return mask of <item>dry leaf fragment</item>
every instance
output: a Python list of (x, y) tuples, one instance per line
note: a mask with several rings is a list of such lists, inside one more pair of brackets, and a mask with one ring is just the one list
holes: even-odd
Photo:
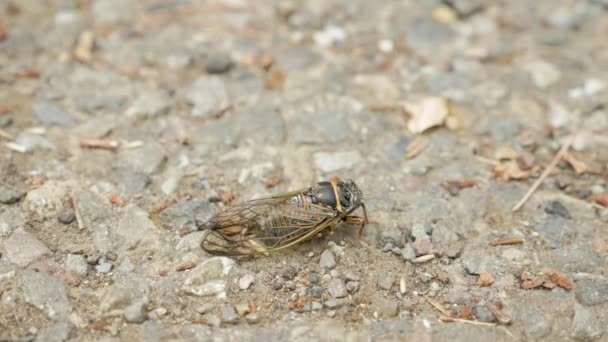
[(572, 289), (573, 285), (572, 281), (564, 275), (556, 272), (545, 272), (544, 275), (548, 277), (550, 281), (556, 284), (556, 285), (569, 291), (570, 290)]
[(219, 195), (221, 199), (224, 204), (229, 204), (233, 203), (236, 198), (236, 196), (231, 192), (220, 192)]
[(408, 128), (412, 133), (417, 134), (421, 133), (435, 126), (443, 125), (449, 113), (447, 102), (445, 99), (438, 97), (426, 97), (417, 101), (405, 103), (403, 106), (404, 110), (410, 115), (410, 119), (408, 123)]
[(196, 267), (197, 265), (196, 261), (192, 260), (188, 260), (176, 266), (175, 269), (178, 272), (184, 271)]
[(494, 282), (495, 281), (491, 273), (483, 272), (479, 274), (478, 283), (478, 285), (482, 287), (486, 287), (492, 285)]
[(177, 203), (177, 200), (175, 199), (170, 199), (165, 201), (164, 201), (154, 207), (150, 212), (150, 214), (154, 215), (158, 214), (168, 208)]
[(271, 188), (279, 184), (282, 180), (280, 176), (276, 175), (268, 179), (264, 180), (264, 183), (267, 188)]
[(518, 179), (516, 180), (526, 179), (532, 176), (536, 172), (537, 168), (536, 166), (529, 170), (522, 170), (517, 162), (517, 161), (512, 160), (505, 162), (503, 162), (495, 166), (492, 170), (493, 175), (498, 178), (504, 181), (508, 181), (512, 179)]
[(446, 190), (453, 196), (454, 196), (458, 195), (459, 191), (464, 188), (472, 187), (476, 185), (476, 181), (472, 179), (464, 178), (462, 179), (457, 179), (447, 180), (441, 183), (442, 187)]
[(18, 72), (15, 76), (17, 78), (39, 78), (40, 76), (40, 72), (37, 70), (33, 68), (27, 68)]
[(574, 170), (577, 175), (579, 175), (587, 171), (587, 165), (583, 162), (575, 158), (573, 154), (569, 152), (563, 156), (563, 158)]
[(588, 197), (588, 199), (589, 201), (597, 203), (605, 207), (608, 207), (608, 197), (607, 195), (595, 194)]
[(467, 305), (463, 305), (460, 310), (458, 314), (458, 318), (470, 320), (472, 320), (474, 316), (474, 311), (472, 307)]
[(114, 204), (120, 207), (123, 207), (125, 204), (126, 203), (124, 199), (118, 194), (110, 194), (112, 195), (108, 196), (108, 201), (109, 199), (110, 203)]
[(512, 318), (501, 311), (502, 307), (502, 303), (501, 302), (497, 302), (492, 304), (488, 304), (487, 307), (492, 313), (495, 317), (498, 323), (502, 324), (503, 325), (507, 325), (511, 324), (512, 320)]

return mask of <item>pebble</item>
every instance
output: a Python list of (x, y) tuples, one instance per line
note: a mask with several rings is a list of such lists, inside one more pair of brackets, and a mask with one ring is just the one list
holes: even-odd
[(313, 154), (313, 158), (316, 168), (320, 171), (324, 173), (328, 173), (335, 172), (341, 170), (348, 170), (359, 164), (362, 159), (361, 154), (357, 151), (343, 151), (341, 152), (317, 152)]
[(608, 281), (582, 281), (578, 283), (575, 289), (575, 296), (578, 301), (583, 305), (588, 306), (593, 306), (608, 303)]
[(331, 279), (327, 285), (327, 289), (330, 295), (335, 298), (342, 298), (347, 296), (348, 294), (347, 290), (342, 280), (340, 279)]
[[(322, 309), (324, 305), (319, 302), (315, 301), (313, 303), (312, 301), (311, 309), (314, 311), (318, 311)], [(332, 300), (338, 300), (336, 299), (329, 299)]]
[(575, 303), (574, 308), (574, 316), (572, 326), (571, 338), (578, 340), (592, 341), (602, 336), (606, 330), (606, 325), (601, 322), (593, 313), (583, 306)]
[(337, 264), (335, 260), (334, 254), (329, 249), (325, 249), (322, 253), (321, 255), (319, 264), (321, 268), (333, 269)]
[(12, 204), (17, 202), (23, 197), (24, 193), (23, 191), (19, 191), (10, 187), (0, 184), (0, 203), (5, 204)]
[(395, 246), (399, 246), (399, 247), (403, 246), (404, 242), (404, 232), (401, 228), (397, 227), (389, 226), (382, 229), (378, 238), (378, 243), (385, 246), (385, 251), (391, 250)]
[(223, 106), (228, 104), (229, 100), (227, 90), (222, 79), (216, 76), (202, 76), (194, 81), (191, 85), (186, 94), (186, 99), (192, 106), (191, 115), (197, 117), (210, 117), (219, 110)]
[(346, 288), (349, 293), (354, 293), (358, 291), (359, 287), (359, 282), (354, 281), (350, 281), (346, 283)]
[(383, 317), (387, 317), (389, 318), (397, 316), (398, 312), (398, 302), (390, 299), (379, 297), (381, 298), (375, 298), (372, 302), (371, 307), (374, 312), (377, 312), (378, 316)]
[(42, 123), (51, 124), (67, 127), (72, 126), (74, 122), (71, 116), (62, 108), (58, 106), (48, 102), (40, 102), (32, 104), (32, 110), (37, 119)]
[(239, 322), (240, 318), (236, 311), (234, 307), (230, 305), (226, 305), (222, 307), (222, 321), (225, 323), (231, 324), (235, 324)]
[(77, 328), (73, 324), (62, 322), (61, 323), (57, 323), (44, 328), (37, 332), (35, 342), (62, 342), (67, 341), (76, 337)]
[(123, 213), (114, 232), (125, 250), (131, 253), (139, 251), (144, 252), (148, 251), (154, 253), (161, 249), (161, 237), (159, 231), (154, 222), (150, 220), (148, 212), (131, 203), (123, 209)]
[(386, 290), (390, 290), (392, 287), (395, 281), (393, 277), (389, 274), (384, 273), (380, 275), (379, 276), (377, 280), (377, 285), (381, 288)]
[(147, 318), (147, 308), (150, 302), (150, 301), (147, 297), (128, 306), (124, 310), (124, 314), (125, 320), (129, 323), (138, 323), (136, 324), (143, 323)]
[(112, 271), (113, 265), (105, 260), (104, 258), (103, 258), (99, 260), (99, 264), (94, 268), (100, 273), (108, 273)]
[(168, 112), (170, 105), (170, 100), (166, 92), (159, 90), (152, 91), (146, 91), (140, 94), (139, 96), (126, 111), (125, 115), (141, 118), (154, 118), (165, 114)]
[(216, 328), (220, 327), (222, 322), (221, 318), (213, 314), (212, 314), (209, 313), (204, 315), (203, 320), (209, 325)]
[(254, 276), (249, 274), (247, 274), (239, 279), (239, 286), (241, 290), (245, 290), (249, 288), (252, 284), (254, 281)]
[(0, 245), (4, 251), (2, 257), (9, 262), (11, 262), (23, 267), (44, 256), (52, 254), (47, 246), (33, 235), (32, 234), (21, 229), (18, 229), (13, 232), (10, 237), (1, 242)]
[(537, 309), (533, 309), (522, 316), (522, 320), (525, 333), (529, 338), (533, 340), (537, 340), (550, 334), (552, 327), (552, 323), (542, 312)]
[(59, 222), (63, 223), (64, 224), (71, 224), (76, 219), (75, 212), (73, 209), (70, 208), (68, 209), (63, 210), (59, 213), (58, 218)]
[(479, 304), (481, 305), (476, 305), (474, 309), (474, 313), (477, 320), (484, 322), (494, 322), (497, 320), (496, 319), (492, 312), (488, 309), (486, 305), (483, 305)]
[(106, 0), (94, 2), (92, 6), (94, 18), (96, 23), (105, 24), (125, 22), (131, 20), (134, 15), (134, 2), (131, 0)]
[(167, 159), (167, 156), (162, 146), (158, 143), (146, 142), (144, 145), (138, 148), (124, 150), (118, 154), (118, 165), (123, 166), (134, 172), (140, 172), (146, 175), (150, 175), (158, 172)]
[(433, 249), (433, 245), (429, 237), (425, 235), (425, 236), (421, 238), (417, 238), (411, 245), (414, 251), (416, 256), (426, 255), (430, 253)]
[(184, 281), (181, 289), (185, 293), (201, 297), (214, 296), (221, 298), (226, 298), (226, 288), (228, 280), (228, 276), (231, 271), (236, 265), (233, 260), (225, 257), (215, 257), (205, 261), (190, 271)]
[(38, 215), (44, 218), (55, 218), (63, 209), (63, 200), (68, 196), (68, 189), (65, 183), (58, 182), (53, 180), (48, 180), (41, 187), (28, 191), (28, 192), (22, 205), (25, 210)]
[(224, 73), (230, 70), (233, 65), (233, 61), (230, 55), (225, 53), (213, 53), (208, 56), (205, 62), (205, 69), (207, 73), (212, 74), (219, 74)]
[(73, 272), (82, 277), (85, 277), (88, 273), (88, 269), (89, 265), (83, 256), (74, 254), (68, 254), (66, 258), (65, 265), (67, 271)]
[(539, 233), (543, 237), (550, 248), (559, 248), (568, 240), (572, 239), (576, 235), (576, 231), (565, 218), (557, 216), (551, 216), (533, 227), (534, 232)]
[(472, 275), (477, 275), (481, 273), (494, 273), (495, 260), (489, 256), (481, 255), (470, 255), (472, 256), (467, 256), (463, 258), (463, 264), (467, 272)]
[(416, 253), (414, 249), (410, 243), (407, 243), (401, 250), (401, 254), (405, 261), (413, 261), (416, 257)]
[(256, 324), (260, 322), (260, 317), (258, 313), (250, 313), (246, 315), (246, 319), (249, 324)]
[(559, 80), (561, 76), (561, 72), (557, 67), (550, 63), (541, 60), (537, 60), (528, 63), (524, 65), (524, 69), (530, 74), (534, 83), (537, 87), (541, 89), (545, 89), (555, 83)]
[(320, 298), (323, 294), (324, 293), (324, 289), (322, 287), (318, 286), (312, 286), (311, 288), (311, 292), (312, 296), (316, 298)]
[(246, 303), (240, 303), (242, 304), (237, 304), (234, 306), (236, 311), (238, 314), (238, 315), (242, 317), (249, 313), (250, 311), (249, 305)]
[(3, 238), (10, 236), (15, 229), (21, 228), (25, 225), (26, 219), (22, 211), (17, 207), (12, 207), (10, 208), (6, 208), (6, 210), (0, 211), (0, 237)]
[(132, 290), (121, 286), (115, 285), (107, 286), (100, 302), (99, 308), (102, 313), (109, 313), (114, 311), (123, 310), (133, 302), (133, 296), (134, 294)]
[(85, 190), (77, 192), (74, 196), (74, 201), (75, 205), (78, 209), (83, 225), (90, 230), (95, 230), (98, 224), (105, 222), (110, 217), (112, 217), (112, 208), (110, 202), (104, 197), (94, 192)]
[(31, 152), (35, 150), (52, 150), (56, 149), (56, 146), (42, 135), (25, 132), (20, 132), (15, 141), (15, 142), (22, 147), (24, 152)]
[(150, 176), (142, 172), (132, 171), (123, 167), (118, 174), (119, 179), (119, 183), (123, 191), (127, 194), (137, 194), (143, 192), (151, 182)]
[(25, 301), (45, 313), (48, 318), (52, 320), (65, 320), (72, 310), (72, 306), (68, 298), (66, 289), (64, 283), (60, 280), (44, 272), (37, 272), (26, 270), (23, 274), (23, 286), (22, 288)]
[(354, 273), (350, 271), (347, 271), (344, 276), (347, 281), (360, 281), (360, 277)]
[(208, 313), (209, 312), (215, 308), (215, 305), (210, 303), (204, 303), (206, 304), (197, 305), (194, 309), (197, 313), (202, 314)]
[(570, 218), (571, 218), (570, 214), (568, 210), (561, 202), (557, 201), (551, 201), (545, 208), (545, 212), (551, 215), (554, 215), (569, 219)]
[(339, 309), (341, 307), (346, 303), (346, 299), (334, 298), (325, 301), (323, 305), (327, 308), (331, 310)]

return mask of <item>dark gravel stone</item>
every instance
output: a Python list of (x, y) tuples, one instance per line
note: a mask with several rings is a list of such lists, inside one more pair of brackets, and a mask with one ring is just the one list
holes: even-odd
[(230, 305), (226, 305), (222, 307), (222, 321), (226, 323), (233, 324), (234, 324), (238, 323), (239, 319), (239, 317), (234, 307)]
[(287, 280), (293, 280), (296, 276), (298, 273), (298, 268), (293, 265), (288, 265), (281, 273), (281, 277)]
[(73, 209), (69, 208), (64, 210), (59, 214), (58, 219), (61, 223), (66, 224), (71, 224), (75, 219), (75, 213)]
[(545, 207), (545, 212), (551, 215), (554, 215), (569, 219), (571, 218), (570, 214), (568, 210), (561, 202), (557, 201), (551, 201), (547, 207)]
[(40, 102), (35, 104), (31, 107), (37, 119), (43, 123), (59, 125), (60, 126), (73, 126), (73, 120), (69, 113), (60, 107), (51, 103), (45, 102)]
[(10, 204), (18, 202), (23, 196), (24, 192), (16, 190), (0, 184), (0, 203), (5, 204)]
[(233, 65), (233, 61), (230, 55), (225, 53), (215, 53), (208, 56), (205, 63), (205, 69), (207, 73), (214, 74), (219, 74), (224, 73), (230, 70)]
[(311, 288), (311, 292), (312, 296), (316, 298), (320, 298), (323, 294), (324, 293), (324, 289), (322, 287), (318, 286), (312, 286)]
[(592, 306), (602, 304), (608, 302), (608, 281), (586, 281), (577, 283), (575, 295), (577, 300), (582, 304), (588, 306)]

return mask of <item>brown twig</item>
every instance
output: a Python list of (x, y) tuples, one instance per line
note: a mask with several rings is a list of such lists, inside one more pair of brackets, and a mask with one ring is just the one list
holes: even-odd
[(77, 204), (75, 198), (72, 198), (72, 202), (75, 215), (78, 227), (81, 230), (85, 228), (84, 221), (83, 223), (82, 217)]
[(574, 136), (571, 136), (562, 146), (555, 156), (551, 162), (532, 186), (528, 191), (522, 198), (512, 209), (512, 211), (516, 211), (520, 209), (530, 197), (533, 193), (548, 176), (551, 172), (562, 159), (567, 152), (573, 141)]
[(496, 326), (496, 323), (483, 322), (451, 317), (445, 316), (441, 316), (440, 319), (443, 322), (459, 322), (464, 323), (481, 326), (494, 327)]
[(90, 149), (103, 149), (113, 151), (117, 151), (121, 146), (120, 142), (115, 140), (93, 139), (82, 139), (80, 142), (80, 147)]
[(497, 239), (495, 240), (490, 243), (491, 246), (508, 245), (520, 244), (524, 242), (523, 238), (519, 237), (505, 237), (507, 238), (503, 238)]
[(0, 138), (3, 138), (9, 140), (14, 140), (15, 138), (11, 134), (4, 130), (0, 129)]
[(452, 316), (450, 312), (438, 302), (435, 300), (429, 297), (425, 296), (422, 297), (431, 305), (445, 316), (447, 317), (451, 317)]

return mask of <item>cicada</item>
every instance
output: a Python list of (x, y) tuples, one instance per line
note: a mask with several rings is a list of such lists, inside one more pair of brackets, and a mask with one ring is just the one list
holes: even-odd
[[(205, 231), (201, 247), (210, 254), (232, 256), (263, 254), (284, 249), (315, 237), (319, 233), (333, 225), (341, 222), (360, 225), (359, 234), (368, 222), (367, 214), (360, 189), (352, 180), (339, 181), (335, 180), (320, 182), (308, 188), (276, 195), (268, 198), (257, 199), (234, 205), (219, 213), (208, 221), (198, 225), (198, 229)], [(362, 207), (363, 217), (353, 215), (354, 210)]]

